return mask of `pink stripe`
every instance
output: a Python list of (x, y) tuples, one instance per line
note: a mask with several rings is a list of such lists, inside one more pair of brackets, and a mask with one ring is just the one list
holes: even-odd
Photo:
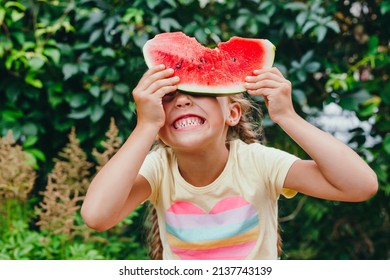
[[(226, 197), (228, 198), (223, 199), (216, 204), (208, 214), (215, 214), (229, 210), (241, 207), (250, 204), (246, 200), (239, 196)], [(195, 204), (190, 202), (182, 201), (178, 201), (173, 204), (166, 212), (172, 212), (176, 214), (205, 214), (206, 212)]]
[(244, 259), (249, 253), (254, 246), (257, 241), (253, 241), (242, 244), (236, 245), (217, 248), (213, 249), (203, 250), (192, 250), (180, 249), (172, 247), (171, 248), (174, 253), (180, 256), (181, 259), (186, 260), (215, 260)]
[(243, 206), (249, 204), (246, 200), (239, 196), (232, 196), (234, 197), (229, 197), (224, 199), (217, 203), (209, 213), (212, 214), (214, 214), (222, 212)]
[(184, 202), (180, 201), (179, 202), (175, 202), (167, 211), (168, 212), (172, 212), (176, 214), (204, 214), (205, 212), (193, 203), (182, 201)]
[(246, 205), (246, 206), (229, 210), (216, 214), (197, 214), (193, 215), (189, 214), (177, 214), (170, 212), (166, 213), (166, 222), (171, 226), (177, 228), (200, 228), (227, 225), (239, 223), (245, 221), (250, 218), (257, 214), (257, 210), (251, 205)]

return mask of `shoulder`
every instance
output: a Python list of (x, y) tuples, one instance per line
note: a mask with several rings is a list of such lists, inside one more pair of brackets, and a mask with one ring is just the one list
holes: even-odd
[(287, 152), (273, 147), (269, 147), (259, 143), (254, 143), (248, 144), (240, 140), (235, 140), (231, 142), (231, 149), (234, 156), (242, 162), (246, 162), (248, 164), (255, 164), (258, 168), (263, 170), (268, 169), (276, 168), (281, 165), (283, 166), (285, 165), (290, 166), (294, 161), (298, 159), (296, 156)]
[(255, 154), (260, 155), (260, 154), (264, 155), (282, 152), (283, 153), (287, 153), (283, 151), (276, 148), (265, 146), (264, 144), (258, 143), (249, 143), (251, 144), (246, 143), (239, 139), (230, 142), (230, 144), (232, 151), (237, 153), (238, 154), (248, 153), (249, 154)]
[(167, 147), (159, 147), (149, 152), (146, 158), (147, 161), (151, 160), (164, 162), (172, 160), (175, 157), (173, 152), (171, 148)]
[(171, 149), (166, 147), (162, 147), (156, 149), (149, 152), (144, 161), (140, 169), (139, 173), (145, 177), (145, 178), (149, 178), (153, 177), (156, 179), (160, 177), (162, 170), (167, 170), (172, 164), (175, 160), (175, 157)]

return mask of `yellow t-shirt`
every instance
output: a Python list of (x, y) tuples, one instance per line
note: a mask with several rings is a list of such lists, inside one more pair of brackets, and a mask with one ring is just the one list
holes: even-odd
[(152, 152), (148, 155), (139, 173), (148, 180), (152, 189), (152, 193), (149, 199), (157, 209), (161, 240), (163, 245), (163, 259), (277, 259), (277, 223), (278, 212), (277, 201), (280, 194), (286, 193), (286, 198), (295, 195), (291, 190), (283, 189), (283, 184), (288, 171), (293, 162), (299, 158), (283, 151), (258, 144), (247, 144), (239, 140), (234, 140), (230, 144), (228, 161), (223, 171), (215, 181), (205, 187), (195, 187), (184, 180), (179, 171), (176, 157), (171, 148), (162, 148)]

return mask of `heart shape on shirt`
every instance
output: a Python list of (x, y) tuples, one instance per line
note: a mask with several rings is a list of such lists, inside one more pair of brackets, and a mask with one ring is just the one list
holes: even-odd
[(220, 200), (208, 213), (192, 202), (180, 201), (174, 202), (166, 212), (166, 226), (168, 243), (172, 251), (182, 259), (245, 259), (256, 243), (260, 231), (259, 224), (259, 217), (256, 208), (240, 196), (232, 196)]

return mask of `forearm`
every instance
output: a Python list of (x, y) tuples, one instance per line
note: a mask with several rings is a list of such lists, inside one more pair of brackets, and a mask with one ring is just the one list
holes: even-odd
[(155, 140), (157, 133), (155, 128), (144, 126), (137, 126), (127, 140), (119, 150), (105, 165), (94, 178), (90, 185), (82, 207), (82, 215), (87, 224), (115, 223), (122, 210), (131, 190), (140, 168)]
[(373, 185), (376, 180), (376, 175), (362, 159), (351, 149), (343, 143), (329, 134), (315, 127), (303, 119), (294, 112), (289, 116), (281, 119), (278, 123), (285, 132), (314, 160), (320, 171), (327, 181), (335, 187), (344, 192), (353, 190), (357, 191), (362, 188), (367, 188), (368, 185)]

